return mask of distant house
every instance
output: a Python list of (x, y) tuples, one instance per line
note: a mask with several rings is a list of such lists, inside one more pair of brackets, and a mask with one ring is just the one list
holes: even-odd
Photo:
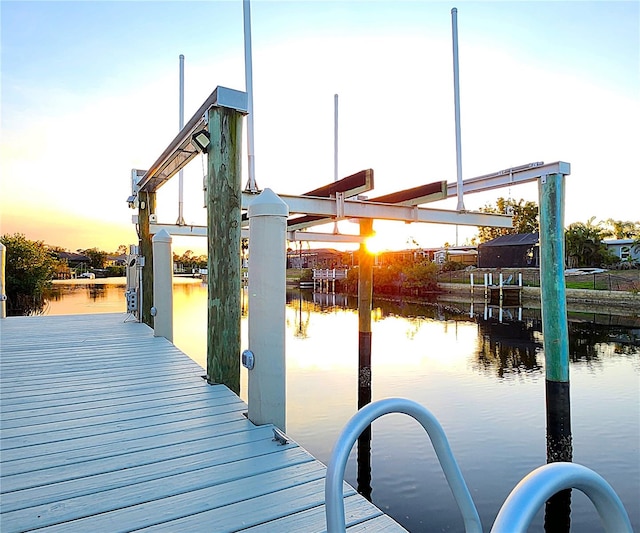
[(606, 245), (609, 251), (610, 251), (623, 262), (631, 261), (640, 262), (640, 249), (634, 249), (633, 243), (633, 239), (613, 239), (603, 241)]
[(478, 268), (539, 267), (539, 235), (536, 231), (536, 233), (504, 235), (490, 241), (483, 243), (478, 246)]
[(433, 254), (433, 261), (439, 264), (443, 264), (448, 261), (452, 262), (461, 263), (468, 266), (475, 266), (477, 262), (478, 253), (475, 246), (458, 246), (456, 247), (450, 247), (437, 250)]
[(288, 251), (287, 256), (287, 268), (336, 268), (343, 267), (343, 253), (334, 249), (322, 248), (317, 249), (297, 250)]
[(376, 254), (376, 265), (381, 266), (397, 263), (412, 263), (424, 261), (429, 259), (429, 255), (428, 252), (422, 249), (404, 249), (406, 250), (388, 251), (384, 251)]
[(119, 255), (108, 255), (106, 259), (105, 266), (110, 267), (121, 266), (125, 266), (127, 262), (127, 254), (121, 254)]
[(76, 268), (82, 265), (87, 266), (90, 264), (91, 260), (88, 256), (81, 254), (70, 252), (58, 252), (58, 259), (63, 262), (67, 264), (71, 268)]

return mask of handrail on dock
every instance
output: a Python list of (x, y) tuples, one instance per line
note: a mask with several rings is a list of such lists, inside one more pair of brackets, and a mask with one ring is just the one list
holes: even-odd
[[(463, 517), (466, 533), (482, 533), (482, 526), (476, 507), (452, 452), (443, 429), (434, 415), (423, 406), (411, 400), (400, 398), (388, 398), (371, 403), (359, 410), (347, 423), (337, 440), (330, 459), (325, 480), (326, 524), (328, 533), (344, 533), (346, 528), (342, 488), (347, 459), (354, 444), (363, 431), (377, 418), (390, 413), (404, 413), (419, 421), (429, 436), (450, 488)], [(511, 533), (515, 531), (527, 531), (531, 522), (544, 503), (555, 494), (563, 490), (575, 488), (583, 492), (593, 503), (607, 533), (633, 533), (629, 517), (620, 499), (611, 486), (598, 474), (585, 466), (568, 462), (556, 462), (539, 467), (530, 473), (517, 484), (503, 504), (491, 529), (491, 533)]]
[(327, 469), (325, 484), (326, 519), (328, 533), (344, 533), (346, 528), (342, 488), (347, 459), (354, 444), (363, 431), (377, 418), (390, 413), (402, 413), (411, 416), (421, 424), (429, 436), (450, 488), (462, 514), (466, 533), (482, 533), (482, 527), (476, 507), (452, 452), (449, 443), (442, 427), (434, 415), (423, 406), (411, 400), (400, 398), (388, 398), (371, 403), (361, 409), (349, 420), (336, 442)]
[(523, 478), (507, 497), (496, 518), (490, 533), (509, 533), (515, 531), (526, 531), (538, 511), (550, 497), (562, 490), (575, 488), (583, 492), (593, 503), (607, 533), (633, 533), (629, 517), (620, 499), (608, 482), (593, 470), (579, 464), (564, 462), (556, 462), (539, 467)]

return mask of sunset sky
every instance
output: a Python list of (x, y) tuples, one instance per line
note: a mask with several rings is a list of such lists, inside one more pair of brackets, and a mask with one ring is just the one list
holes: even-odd
[[(640, 170), (640, 2), (373, 2), (254, 1), (252, 5), (256, 175), (258, 186), (289, 194), (300, 193), (333, 181), (333, 94), (340, 96), (340, 176), (373, 167), (377, 195), (456, 176), (450, 9), (458, 7), (460, 60), (463, 175), (467, 178), (535, 161), (568, 161), (573, 167), (567, 183), (565, 224), (590, 219), (640, 220)], [(244, 90), (242, 1), (34, 2), (1, 2), (1, 76), (0, 233), (18, 233), (72, 250), (96, 246), (107, 251), (137, 241), (128, 204), (131, 168), (147, 169), (178, 132), (178, 57), (185, 54), (185, 120), (189, 119), (217, 85)], [(454, 227), (376, 223), (376, 228), (389, 247), (402, 248), (411, 236), (422, 246), (438, 246), (457, 239)], [(196, 158), (185, 171), (185, 218), (188, 223), (204, 224), (202, 159)], [(538, 201), (536, 184), (465, 197), (466, 209), (477, 209), (501, 196)], [(177, 206), (177, 177), (158, 194), (158, 221), (175, 223)], [(177, 249), (204, 249), (204, 240), (176, 240)], [(459, 242), (475, 234), (475, 229), (459, 228)], [(454, 200), (432, 205), (455, 209)], [(355, 232), (348, 222), (342, 222), (341, 231)]]

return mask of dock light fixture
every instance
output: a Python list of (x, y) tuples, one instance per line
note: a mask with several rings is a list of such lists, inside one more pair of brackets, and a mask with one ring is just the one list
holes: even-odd
[(208, 131), (206, 129), (202, 129), (192, 135), (191, 140), (192, 142), (200, 152), (206, 153), (207, 148), (210, 143), (210, 139)]

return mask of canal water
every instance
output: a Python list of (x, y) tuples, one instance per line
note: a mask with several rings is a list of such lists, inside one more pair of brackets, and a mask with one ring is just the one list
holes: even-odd
[[(544, 358), (539, 310), (498, 309), (485, 307), (483, 303), (433, 302), (418, 304), (374, 300), (372, 330), (372, 401), (388, 397), (404, 397), (417, 401), (433, 412), (442, 424), (476, 504), (485, 530), (489, 530), (499, 509), (511, 490), (526, 474), (546, 462)], [(640, 320), (638, 312), (618, 316), (600, 308), (591, 313), (569, 313), (571, 401), (574, 462), (583, 464), (601, 474), (621, 497), (636, 531), (640, 531)], [(358, 407), (358, 324), (355, 300), (344, 295), (289, 292), (286, 314), (287, 369), (287, 434), (326, 464), (337, 435)], [(405, 415), (388, 415), (373, 423), (369, 453), (358, 453), (355, 445), (347, 465), (346, 480), (411, 532), (464, 531), (463, 524), (427, 436), (417, 422)], [(196, 280), (176, 279), (174, 286), (174, 343), (204, 367), (206, 359), (207, 287)], [(66, 314), (125, 311), (123, 282), (87, 280), (79, 283), (55, 285), (46, 310), (48, 314)], [(591, 533), (603, 531), (595, 509), (582, 493), (574, 489), (571, 499), (571, 531)], [(247, 345), (246, 292), (243, 296), (243, 350)], [(540, 510), (530, 531), (544, 531), (544, 510)], [(246, 371), (242, 368), (241, 394), (246, 401)], [(550, 524), (548, 531), (561, 531)]]

